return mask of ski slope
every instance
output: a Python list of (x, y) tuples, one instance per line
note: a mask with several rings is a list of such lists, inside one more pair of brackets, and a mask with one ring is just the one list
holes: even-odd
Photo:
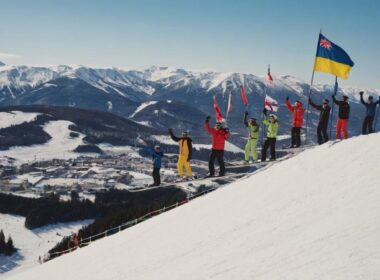
[(13, 111), (9, 112), (0, 112), (0, 129), (12, 126), (21, 124), (25, 122), (29, 122), (34, 121), (39, 114), (40, 113), (27, 113), (19, 111)]
[(86, 247), (9, 278), (13, 280), (20, 279), (36, 280), (45, 279), (65, 280), (70, 279), (112, 280), (129, 279), (256, 279), (284, 280), (305, 279), (311, 280), (318, 279), (380, 279), (380, 193), (378, 172), (380, 153), (380, 133), (353, 138), (339, 143), (330, 142), (302, 153), (286, 161), (276, 164), (245, 179), (236, 182), (207, 195), (120, 233), (100, 240)]

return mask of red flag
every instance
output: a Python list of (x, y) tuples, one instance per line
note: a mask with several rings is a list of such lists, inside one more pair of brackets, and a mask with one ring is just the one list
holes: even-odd
[(268, 71), (267, 76), (269, 83), (273, 83), (273, 77), (271, 75), (270, 71), (270, 67), (268, 64)]
[(264, 104), (266, 109), (269, 111), (272, 111), (277, 112), (278, 108), (278, 104), (277, 101), (270, 97), (271, 96), (266, 95)]
[(241, 85), (241, 94), (242, 100), (244, 105), (246, 106), (248, 105), (248, 101), (246, 96), (244, 87), (245, 86)]
[(232, 96), (230, 92), (228, 102), (228, 107), (227, 111), (228, 113), (232, 112)]
[(223, 117), (220, 109), (216, 100), (215, 96), (213, 96), (214, 106), (215, 113), (217, 122), (221, 122), (223, 121)]

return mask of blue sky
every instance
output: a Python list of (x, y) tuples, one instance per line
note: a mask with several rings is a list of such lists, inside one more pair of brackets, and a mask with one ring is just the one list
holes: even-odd
[[(349, 1), (334, 0), (305, 1), (287, 0), (264, 0), (260, 1), (248, 0), (219, 1), (213, 0), (114, 0), (110, 1), (82, 0), (9, 0), (0, 2), (1, 15), (0, 20), (0, 60), (12, 64), (46, 65), (57, 64), (77, 64), (103, 67), (142, 68), (153, 65), (182, 67), (188, 69), (211, 69), (219, 71), (232, 71), (264, 75), (269, 62), (274, 75), (291, 74), (306, 81), (310, 80), (319, 30), (322, 26), (324, 35), (347, 51), (355, 63), (349, 80), (340, 82), (345, 85), (380, 88), (380, 1), (374, 0)], [(333, 83), (334, 77), (319, 72), (314, 79), (316, 83)]]

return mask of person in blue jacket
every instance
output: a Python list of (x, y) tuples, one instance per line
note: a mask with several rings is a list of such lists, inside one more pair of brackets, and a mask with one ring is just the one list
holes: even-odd
[(153, 173), (152, 171), (153, 179), (154, 183), (150, 186), (158, 186), (161, 184), (160, 171), (162, 158), (164, 155), (164, 154), (161, 150), (160, 146), (159, 145), (155, 145), (154, 149), (148, 149), (145, 151), (149, 152), (152, 157), (153, 163)]
[(380, 104), (380, 98), (378, 101), (374, 102), (373, 100), (373, 96), (369, 96), (368, 98), (368, 102), (364, 102), (363, 96), (364, 92), (362, 91), (358, 94), (360, 94), (360, 98), (361, 102), (366, 108), (366, 114), (362, 127), (362, 134), (368, 134), (373, 133), (373, 123), (376, 113), (376, 109), (378, 104)]

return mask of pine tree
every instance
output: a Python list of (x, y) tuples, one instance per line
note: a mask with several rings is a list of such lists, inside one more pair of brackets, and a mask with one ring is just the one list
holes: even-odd
[(5, 236), (3, 230), (1, 230), (0, 233), (0, 254), (4, 254), (5, 250), (5, 244), (6, 246), (5, 240)]
[(4, 252), (6, 256), (10, 256), (16, 251), (15, 248), (13, 244), (13, 240), (12, 240), (11, 236), (9, 236), (5, 246), (5, 252)]

